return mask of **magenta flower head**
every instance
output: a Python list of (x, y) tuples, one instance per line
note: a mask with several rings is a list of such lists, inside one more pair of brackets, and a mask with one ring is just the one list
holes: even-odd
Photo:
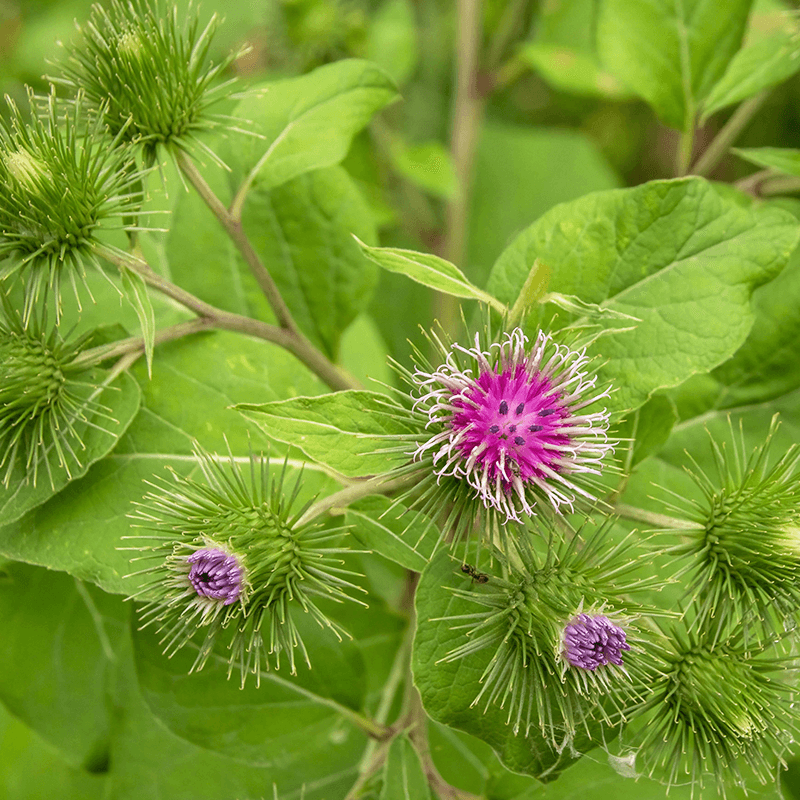
[(186, 561), (190, 567), (188, 579), (197, 595), (215, 601), (221, 601), (223, 605), (229, 605), (237, 601), (241, 593), (243, 581), (243, 570), (235, 556), (217, 548), (204, 548), (189, 556)]
[(606, 616), (580, 613), (565, 626), (563, 638), (564, 647), (563, 656), (570, 665), (581, 669), (593, 671), (599, 667), (609, 664), (623, 666), (622, 651), (630, 650), (624, 630), (610, 621)]
[(595, 497), (575, 479), (584, 474), (600, 474), (603, 457), (616, 445), (606, 436), (610, 417), (605, 409), (586, 414), (585, 409), (608, 395), (610, 390), (596, 391), (597, 377), (586, 368), (590, 361), (584, 350), (576, 351), (554, 342), (551, 336), (540, 331), (532, 348), (520, 327), (484, 350), (476, 334), (474, 349), (453, 344), (440, 368), (427, 372), (417, 369), (412, 378), (420, 393), (414, 408), (427, 414), (426, 430), (432, 433), (413, 453), (415, 462), (429, 458), (438, 481), (450, 476), (466, 482), (485, 507), (496, 510), (506, 521), (534, 515), (537, 499), (544, 498), (558, 511), (563, 506), (571, 510), (578, 495), (593, 501)]

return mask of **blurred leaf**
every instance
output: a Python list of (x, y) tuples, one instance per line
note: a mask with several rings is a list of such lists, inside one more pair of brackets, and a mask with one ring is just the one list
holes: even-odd
[(3, 620), (3, 635), (0, 639), (0, 699), (8, 709), (57, 749), (71, 766), (104, 772), (108, 758), (109, 716), (105, 696), (109, 689), (110, 665), (115, 657), (101, 611), (108, 604), (109, 596), (90, 591), (69, 575), (13, 563), (6, 569), (7, 577), (0, 581), (0, 616)]
[(703, 104), (703, 121), (717, 111), (754, 95), (760, 91), (775, 86), (797, 73), (800, 68), (800, 32), (796, 23), (787, 14), (785, 28), (776, 32), (745, 47), (735, 55), (724, 74), (711, 91)]
[[(497, 260), (487, 287), (501, 299), (510, 303), (519, 292), (536, 257), (553, 269), (549, 290), (569, 295), (579, 295), (585, 302), (597, 303), (641, 320), (633, 330), (602, 337), (591, 348), (606, 361), (599, 372), (617, 388), (607, 401), (611, 410), (633, 410), (659, 389), (678, 385), (694, 374), (706, 372), (729, 358), (744, 343), (755, 319), (749, 303), (753, 289), (777, 276), (796, 244), (799, 231), (796, 221), (784, 211), (765, 207), (746, 208), (732, 198), (720, 196), (710, 184), (698, 178), (655, 182), (629, 189), (595, 193), (552, 209), (520, 235)], [(609, 320), (607, 330), (630, 327), (630, 320)]]
[[(237, 402), (258, 401), (323, 390), (322, 385), (289, 354), (269, 343), (229, 333), (215, 332), (160, 346), (152, 381), (147, 381), (142, 364), (135, 369), (144, 386), (142, 409), (112, 454), (93, 466), (82, 480), (72, 482), (55, 498), (0, 531), (0, 553), (14, 559), (63, 570), (113, 592), (132, 593), (138, 582), (122, 577), (134, 571), (129, 554), (116, 548), (130, 545), (121, 538), (133, 533), (128, 515), (133, 501), (140, 501), (148, 489), (143, 481), (168, 477), (167, 465), (183, 475), (198, 469), (192, 450), (193, 437), (212, 452), (227, 453), (227, 441), (235, 455), (246, 460), (249, 449), (267, 449), (267, 443), (254, 426), (248, 428), (231, 406)], [(307, 467), (304, 474), (305, 497), (337, 484), (322, 472)], [(272, 456), (281, 461), (286, 449), (271, 447)]]
[(618, 455), (626, 458), (624, 451), (633, 446), (633, 454), (630, 461), (630, 467), (634, 467), (641, 461), (658, 452), (668, 439), (678, 417), (674, 402), (668, 397), (661, 395), (655, 395), (623, 421), (614, 435), (624, 440), (630, 438), (633, 442), (622, 441), (617, 451)]
[(452, 296), (478, 300), (487, 304), (500, 313), (504, 313), (505, 309), (494, 297), (470, 283), (461, 271), (454, 265), (444, 259), (434, 255), (396, 248), (387, 248), (371, 247), (357, 240), (365, 255), (377, 264), (387, 270), (405, 275), (415, 281)]
[(4, 800), (41, 800), (45, 798), (57, 798), (61, 800), (103, 800), (108, 797), (106, 775), (93, 775), (72, 767), (30, 729), (14, 717), (0, 704), (0, 787), (2, 787)]
[(541, 75), (544, 80), (555, 89), (579, 95), (600, 96), (616, 99), (624, 99), (631, 96), (629, 91), (612, 75), (601, 67), (597, 58), (593, 53), (576, 50), (560, 45), (537, 41), (526, 43), (519, 51), (520, 59)]
[(399, 446), (397, 436), (410, 433), (409, 426), (396, 417), (402, 409), (385, 395), (359, 390), (350, 390), (314, 397), (299, 397), (289, 400), (260, 404), (239, 404), (235, 408), (248, 419), (256, 423), (269, 437), (297, 447), (312, 460), (348, 477), (384, 473), (408, 458), (402, 453), (390, 452), (385, 449)]
[(484, 125), (479, 138), (469, 215), (467, 272), (471, 280), (483, 286), (491, 266), (516, 235), (556, 204), (575, 199), (591, 191), (615, 188), (621, 183), (593, 143), (580, 132), (515, 126), (490, 120)]
[(367, 42), (367, 58), (385, 70), (398, 85), (403, 85), (412, 77), (419, 58), (414, 7), (409, 0), (384, 0), (377, 10), (371, 14)]
[(397, 99), (397, 91), (390, 78), (378, 67), (368, 62), (356, 60), (343, 60), (317, 68), (309, 74), (268, 84), (259, 91), (253, 90), (236, 106), (235, 116), (252, 122), (252, 129), (265, 138), (239, 137), (222, 156), (232, 169), (231, 185), (235, 187), (249, 174), (254, 178), (253, 186), (271, 189), (305, 172), (338, 163), (346, 154), (353, 136), (365, 125), (376, 111)]
[(401, 734), (393, 739), (390, 745), (383, 773), (383, 785), (380, 796), (380, 800), (430, 800), (431, 796), (427, 778), (424, 772), (418, 755), (407, 735)]
[(388, 349), (373, 318), (364, 312), (356, 318), (343, 334), (340, 349), (340, 358), (342, 366), (346, 369), (358, 380), (374, 391), (389, 391), (377, 383), (393, 386), (395, 382), (395, 374), (387, 363)]
[[(141, 394), (138, 384), (128, 373), (123, 373), (98, 394), (94, 401), (103, 406), (102, 416), (89, 417), (89, 424), (78, 421), (74, 425), (83, 447), (72, 443), (79, 462), (66, 450), (67, 466), (59, 466), (56, 452), (51, 449), (47, 456), (50, 462), (54, 482), (51, 486), (47, 470), (41, 466), (36, 486), (27, 479), (25, 467), (20, 462), (15, 466), (8, 488), (0, 486), (0, 527), (15, 522), (32, 509), (43, 504), (69, 484), (85, 475), (91, 466), (110, 452), (115, 446), (139, 411)], [(104, 370), (96, 369), (92, 373), (98, 387), (108, 376)], [(6, 549), (3, 533), (0, 528), (0, 553), (13, 552), (13, 548)]]
[(650, 104), (664, 122), (674, 128), (684, 131), (692, 129), (699, 106), (722, 76), (734, 55), (740, 48), (752, 0), (729, 0), (722, 14), (717, 0), (682, 0), (678, 4), (672, 0), (600, 0), (597, 33), (598, 47), (602, 61), (615, 76)]
[(381, 496), (363, 498), (347, 507), (346, 522), (354, 537), (365, 547), (413, 571), (422, 572), (428, 562), (439, 539), (439, 530), (433, 522), (423, 515)]
[(407, 144), (396, 138), (389, 149), (393, 167), (400, 175), (419, 188), (433, 195), (446, 199), (451, 199), (457, 194), (458, 188), (457, 178), (451, 155), (443, 145), (435, 140), (416, 144)]
[(731, 151), (742, 158), (758, 166), (773, 169), (800, 178), (800, 150), (787, 148), (765, 147), (759, 148), (732, 148)]

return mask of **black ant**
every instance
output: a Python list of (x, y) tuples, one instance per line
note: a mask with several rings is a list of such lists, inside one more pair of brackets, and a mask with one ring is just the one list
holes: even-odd
[(489, 581), (489, 575), (478, 572), (476, 568), (471, 565), (465, 563), (461, 565), (461, 571), (471, 577), (473, 581), (483, 585)]

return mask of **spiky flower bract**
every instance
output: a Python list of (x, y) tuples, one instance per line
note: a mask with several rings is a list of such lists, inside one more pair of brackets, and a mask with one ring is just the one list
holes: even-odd
[(698, 623), (710, 617), (736, 620), (745, 626), (754, 621), (775, 631), (782, 631), (800, 607), (800, 449), (794, 445), (778, 460), (770, 465), (769, 450), (779, 422), (774, 416), (765, 442), (747, 455), (741, 428), (737, 437), (731, 429), (730, 441), (722, 444), (711, 441), (717, 476), (713, 480), (698, 466), (689, 471), (703, 494), (703, 500), (691, 501), (681, 499), (680, 511), (697, 525), (696, 530), (680, 530), (685, 542), (673, 548), (672, 552), (688, 561), (682, 571), (690, 576), (687, 590), (696, 608)]
[(34, 313), (25, 325), (4, 296), (0, 309), (0, 473), (3, 486), (9, 487), (13, 476), (36, 485), (41, 471), (46, 472), (51, 485), (55, 486), (54, 467), (62, 468), (70, 476), (73, 468), (81, 465), (80, 451), (84, 448), (80, 432), (87, 426), (102, 428), (103, 421), (109, 419), (107, 411), (95, 398), (98, 388), (92, 365), (78, 359), (85, 348), (88, 336), (64, 340), (55, 327), (49, 328), (43, 316)]
[(214, 86), (218, 78), (239, 54), (232, 54), (216, 64), (209, 63), (208, 53), (218, 21), (215, 15), (201, 30), (197, 10), (190, 7), (183, 20), (175, 4), (166, 11), (157, 0), (136, 0), (130, 3), (113, 0), (107, 8), (95, 3), (89, 21), (79, 27), (80, 39), (68, 49), (67, 57), (61, 65), (62, 75), (51, 78), (54, 82), (85, 93), (87, 98), (101, 114), (112, 133), (143, 148), (146, 164), (154, 162), (159, 146), (174, 147), (191, 154), (197, 146), (216, 158), (197, 138), (201, 132), (227, 125), (227, 118), (210, 113), (210, 108), (230, 94), (230, 81)]
[(662, 674), (654, 678), (644, 701), (631, 711), (635, 727), (630, 745), (636, 748), (636, 762), (649, 774), (671, 785), (688, 780), (700, 787), (711, 781), (722, 797), (731, 782), (747, 788), (740, 768), (746, 764), (762, 784), (774, 779), (778, 763), (800, 733), (796, 708), (797, 690), (796, 679), (786, 680), (793, 659), (774, 643), (748, 641), (741, 630), (727, 629), (723, 635), (706, 627), (689, 630), (684, 622), (674, 626), (661, 645)]
[(596, 391), (597, 376), (588, 369), (590, 360), (584, 353), (555, 342), (551, 336), (540, 330), (532, 347), (520, 327), (485, 348), (476, 334), (473, 348), (445, 345), (436, 337), (432, 338), (445, 359), (436, 369), (424, 361), (406, 377), (413, 385), (414, 410), (424, 421), (424, 433), (417, 437), (413, 460), (431, 477), (418, 487), (430, 504), (440, 507), (453, 500), (457, 509), (471, 496), (501, 523), (535, 515), (542, 500), (553, 510), (572, 509), (577, 497), (595, 500), (585, 478), (601, 474), (603, 458), (615, 445), (607, 436), (609, 416), (605, 409), (591, 412), (586, 409), (608, 395), (609, 390)]
[[(509, 553), (513, 540), (505, 541), (505, 554), (495, 550), (492, 554), (501, 567), (501, 575), (490, 571), (485, 583), (453, 593), (486, 609), (451, 618), (455, 628), (466, 630), (465, 642), (448, 653), (445, 660), (455, 661), (484, 650), (493, 653), (479, 681), (483, 684), (472, 705), (495, 703), (508, 710), (507, 722), (516, 733), (536, 727), (556, 745), (570, 740), (581, 725), (588, 732), (592, 719), (614, 726), (623, 720), (623, 707), (644, 687), (653, 664), (638, 619), (652, 613), (632, 600), (629, 593), (660, 584), (656, 578), (640, 579), (635, 576), (635, 559), (631, 558), (632, 536), (627, 536), (615, 543), (610, 539), (610, 523), (599, 526), (588, 523), (567, 542), (552, 527), (546, 540), (537, 538)], [(577, 659), (571, 631), (585, 619), (591, 622), (594, 641), (600, 641), (599, 628), (605, 625), (616, 637), (616, 652), (592, 661)], [(524, 536), (513, 541), (528, 542)], [(631, 650), (620, 658), (622, 649)]]
[(93, 249), (102, 230), (129, 228), (124, 218), (131, 218), (141, 204), (141, 174), (134, 166), (132, 153), (113, 147), (102, 120), (87, 115), (84, 98), (80, 93), (70, 108), (62, 110), (51, 92), (43, 110), (34, 96), (29, 94), (30, 119), (9, 99), (10, 121), (0, 120), (0, 262), (0, 280), (18, 272), (25, 280), (24, 319), (28, 319), (39, 297), (52, 290), (56, 298), (56, 314), (60, 315), (61, 286), (65, 283), (71, 285), (78, 298), (78, 284), (86, 284), (86, 266), (100, 267)]
[(343, 568), (341, 556), (346, 550), (334, 545), (342, 534), (341, 529), (331, 530), (297, 522), (307, 506), (297, 511), (292, 510), (301, 486), (299, 478), (290, 497), (284, 496), (285, 467), (275, 478), (270, 475), (269, 460), (250, 455), (248, 475), (243, 473), (233, 455), (223, 461), (196, 445), (195, 453), (204, 481), (173, 474), (173, 483), (157, 482), (131, 517), (153, 532), (130, 537), (147, 543), (136, 548), (150, 565), (136, 574), (148, 576), (144, 586), (135, 596), (147, 601), (141, 611), (142, 627), (155, 625), (168, 655), (199, 638), (199, 651), (192, 669), (201, 669), (222, 633), (229, 648), (229, 674), (238, 667), (244, 683), (247, 674), (269, 669), (271, 655), (277, 668), (285, 657), (293, 674), (296, 670), (295, 649), (308, 664), (309, 656), (293, 617), (303, 611), (341, 638), (343, 630), (320, 609), (315, 599), (352, 600), (347, 590), (362, 590), (348, 579), (356, 574)]

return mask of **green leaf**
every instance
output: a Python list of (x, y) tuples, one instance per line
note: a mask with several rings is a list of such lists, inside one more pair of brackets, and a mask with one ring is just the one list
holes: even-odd
[(361, 708), (364, 698), (365, 665), (358, 647), (351, 641), (340, 642), (330, 630), (324, 630), (299, 612), (294, 618), (308, 647), (313, 669), (302, 663), (298, 665), (298, 676), (292, 676), (285, 670), (263, 673), (259, 686), (252, 678), (242, 689), (237, 676), (229, 680), (227, 660), (224, 653), (215, 662), (214, 657), (199, 673), (189, 674), (196, 654), (185, 649), (170, 658), (163, 655), (163, 645), (150, 630), (133, 632), (134, 655), (139, 683), (144, 698), (153, 713), (171, 731), (192, 743), (253, 766), (268, 767), (286, 766), (287, 754), (294, 754), (294, 760), (305, 761), (305, 747), (312, 742), (329, 742), (342, 727), (341, 711)]
[(408, 458), (402, 453), (386, 452), (387, 448), (398, 447), (397, 437), (410, 433), (410, 427), (396, 416), (406, 413), (401, 407), (384, 395), (360, 390), (350, 390), (314, 397), (300, 397), (289, 400), (260, 404), (240, 404), (235, 407), (248, 419), (254, 422), (271, 438), (297, 447), (310, 459), (348, 477), (371, 475), (389, 471)]
[[(443, 617), (474, 613), (475, 605), (454, 595), (449, 589), (462, 588), (470, 581), (459, 571), (459, 562), (450, 551), (443, 549), (435, 555), (423, 573), (416, 594), (417, 625), (412, 658), (412, 671), (426, 711), (436, 721), (464, 731), (484, 741), (493, 748), (504, 765), (512, 770), (536, 777), (552, 779), (575, 758), (566, 749), (561, 753), (554, 751), (534, 727), (527, 736), (522, 732), (516, 735), (507, 723), (508, 712), (493, 704), (486, 707), (484, 702), (474, 708), (470, 706), (482, 687), (479, 680), (493, 654), (488, 647), (456, 661), (446, 662), (440, 661), (456, 646), (463, 643), (464, 630), (453, 630), (453, 622), (442, 620)], [(586, 742), (576, 740), (578, 749)]]
[(457, 267), (444, 259), (434, 255), (396, 248), (371, 247), (357, 239), (365, 255), (384, 269), (405, 275), (415, 281), (452, 296), (478, 300), (490, 306), (501, 314), (505, 312), (505, 307), (492, 296), (473, 285)]
[(384, 69), (398, 85), (404, 85), (413, 74), (419, 58), (414, 7), (409, 0), (385, 0), (370, 16), (370, 22), (367, 38), (366, 54), (368, 59)]
[[(344, 169), (332, 167), (303, 175), (271, 191), (258, 187), (251, 192), (244, 212), (243, 223), (254, 247), (274, 279), (300, 327), (332, 358), (338, 357), (340, 335), (369, 302), (378, 278), (378, 270), (362, 255), (351, 233), (374, 243), (377, 237), (368, 205)], [(240, 282), (251, 278), (238, 258)]]
[[(369, 206), (343, 167), (330, 167), (302, 175), (271, 190), (259, 187), (251, 191), (242, 222), (256, 252), (272, 276), (299, 326), (310, 339), (333, 358), (337, 357), (341, 334), (370, 301), (379, 272), (362, 254), (351, 236), (352, 232), (370, 243), (378, 240)], [(183, 193), (178, 202), (166, 246), (172, 279), (198, 297), (228, 311), (267, 320), (274, 316), (252, 273), (220, 225), (195, 193)], [(225, 186), (213, 185), (227, 199)]]
[[(73, 481), (83, 476), (93, 464), (108, 454), (115, 446), (139, 411), (141, 394), (138, 384), (129, 374), (123, 373), (102, 390), (95, 400), (104, 407), (102, 418), (89, 419), (99, 427), (76, 422), (76, 429), (85, 448), (72, 445), (79, 461), (66, 452), (67, 466), (58, 466), (56, 454), (52, 450), (49, 456), (53, 478), (52, 486), (45, 470), (41, 467), (37, 485), (27, 481), (24, 466), (19, 463), (15, 468), (7, 489), (0, 485), (0, 527), (16, 521), (29, 511), (44, 503)], [(107, 372), (98, 369), (92, 374), (98, 386), (107, 378)], [(0, 531), (0, 552), (6, 552), (3, 535)]]
[(361, 60), (343, 60), (318, 68), (309, 74), (268, 84), (259, 92), (253, 91), (236, 107), (235, 116), (252, 122), (254, 131), (265, 138), (242, 137), (223, 156), (232, 169), (232, 186), (244, 179), (243, 189), (246, 194), (251, 184), (266, 189), (273, 188), (305, 172), (338, 163), (346, 154), (355, 133), (365, 126), (375, 112), (397, 99), (397, 91), (390, 78), (377, 66)]
[(597, 96), (621, 99), (629, 97), (630, 93), (614, 76), (602, 68), (596, 56), (590, 52), (584, 52), (561, 45), (538, 41), (526, 43), (519, 51), (519, 58), (527, 65), (538, 73), (553, 88), (578, 95)]
[(422, 572), (428, 562), (439, 539), (439, 530), (431, 520), (418, 512), (410, 511), (402, 505), (380, 496), (366, 497), (349, 506), (346, 513), (346, 522), (354, 537), (365, 547), (413, 571)]
[(107, 605), (108, 596), (90, 590), (70, 576), (20, 564), (10, 564), (0, 582), (0, 616), (3, 620), (3, 635), (0, 639), (0, 699), (8, 709), (57, 749), (71, 766), (97, 771), (103, 771), (108, 757), (109, 717), (106, 700), (114, 651), (100, 610)]
[(5, 800), (41, 800), (45, 798), (58, 798), (62, 800), (102, 800), (107, 797), (107, 775), (93, 775), (72, 767), (46, 742), (0, 705), (0, 782)]
[(650, 104), (665, 123), (682, 131), (691, 131), (700, 104), (721, 77), (741, 44), (752, 0), (729, 0), (722, 14), (717, 0), (601, 0), (597, 31), (598, 47), (602, 61), (615, 76)]
[(483, 287), (493, 263), (513, 239), (534, 220), (559, 203), (576, 199), (590, 192), (621, 186), (620, 180), (591, 140), (583, 133), (571, 130), (534, 128), (489, 120), (482, 128), (478, 145), (469, 216), (468, 257), (469, 277)]
[(762, 147), (758, 148), (732, 148), (731, 152), (756, 165), (766, 168), (773, 169), (791, 176), (800, 177), (800, 149), (769, 147)]
[(703, 104), (703, 121), (716, 111), (736, 103), (784, 81), (800, 70), (800, 40), (796, 24), (787, 14), (784, 24), (784, 28), (743, 48), (735, 55), (724, 74), (711, 91)]
[(370, 315), (365, 313), (358, 316), (343, 334), (340, 347), (340, 358), (342, 366), (361, 383), (376, 391), (390, 391), (384, 387), (394, 386), (396, 376), (388, 363), (388, 348), (376, 323)]
[(595, 303), (641, 320), (638, 324), (623, 319), (606, 322), (607, 331), (636, 325), (634, 330), (600, 338), (591, 349), (605, 361), (600, 373), (617, 389), (608, 400), (612, 410), (633, 410), (659, 389), (678, 385), (694, 374), (706, 372), (729, 358), (745, 341), (754, 321), (749, 298), (756, 287), (772, 279), (780, 271), (797, 243), (798, 227), (791, 214), (769, 207), (746, 207), (730, 197), (723, 197), (703, 179), (692, 178), (673, 181), (656, 181), (631, 189), (595, 193), (551, 210), (516, 238), (495, 264), (487, 287), (505, 303), (515, 300), (536, 258), (552, 268), (549, 290)]
[[(281, 463), (286, 449), (269, 445), (255, 426), (248, 427), (230, 405), (320, 391), (325, 388), (287, 352), (265, 342), (225, 332), (212, 332), (160, 347), (152, 380), (147, 380), (143, 364), (134, 369), (143, 386), (142, 409), (114, 451), (54, 498), (0, 531), (0, 555), (60, 570), (100, 585), (109, 592), (131, 594), (139, 582), (122, 577), (136, 571), (129, 552), (117, 550), (131, 544), (121, 538), (131, 534), (131, 503), (140, 501), (148, 488), (143, 481), (169, 477), (166, 466), (184, 475), (199, 470), (191, 447), (194, 438), (212, 452), (227, 453), (226, 438), (235, 456), (245, 462), (251, 447), (255, 452), (268, 451)], [(305, 467), (301, 503), (318, 493), (337, 489), (337, 483), (321, 470)], [(290, 461), (289, 486), (299, 464), (294, 460)]]
[(623, 440), (632, 439), (632, 443), (623, 441), (623, 446), (626, 450), (633, 446), (633, 453), (627, 455), (626, 469), (630, 469), (646, 458), (658, 452), (666, 442), (678, 418), (675, 404), (669, 397), (657, 395), (652, 397), (642, 406), (625, 419), (614, 434)]
[(401, 734), (392, 740), (384, 767), (383, 776), (383, 784), (379, 800), (430, 800), (431, 796), (429, 785), (417, 752), (407, 735)]
[(389, 148), (389, 153), (394, 169), (407, 180), (422, 190), (441, 198), (452, 199), (458, 192), (458, 183), (454, 165), (450, 153), (442, 144), (435, 140), (416, 144), (409, 144), (398, 138), (393, 140)]
[(123, 266), (120, 270), (123, 287), (126, 297), (137, 313), (144, 341), (146, 359), (148, 371), (148, 375), (152, 375), (152, 362), (155, 332), (155, 318), (146, 283), (140, 275)]

